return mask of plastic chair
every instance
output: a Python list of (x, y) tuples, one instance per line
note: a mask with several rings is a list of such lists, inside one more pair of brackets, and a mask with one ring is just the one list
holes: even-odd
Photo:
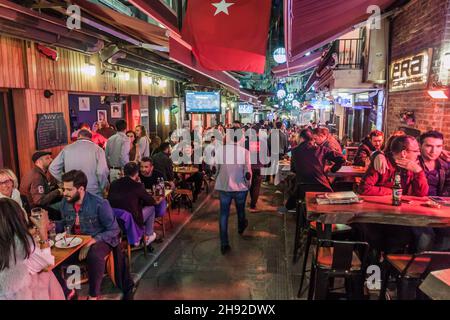
[(417, 289), (422, 282), (428, 275), (431, 272), (450, 268), (450, 252), (428, 251), (412, 255), (402, 254), (387, 254), (383, 263), (383, 279), (380, 294), (380, 300), (384, 300), (386, 296), (388, 278), (393, 274), (396, 274), (397, 292), (397, 296), (399, 300), (405, 300), (416, 299), (416, 295)]
[(365, 269), (366, 270), (369, 245), (365, 242), (354, 242), (327, 240), (319, 239), (318, 241), (315, 255), (311, 263), (311, 274), (308, 295), (308, 300), (322, 300), (326, 299), (330, 291), (330, 280), (337, 278), (345, 278), (345, 283), (346, 295), (348, 299), (355, 300), (363, 299), (364, 295)]

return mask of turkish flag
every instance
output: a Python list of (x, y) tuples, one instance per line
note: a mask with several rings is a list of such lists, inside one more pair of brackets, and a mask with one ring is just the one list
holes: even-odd
[(182, 31), (183, 39), (191, 45), (193, 54), (203, 67), (211, 70), (226, 71), (242, 71), (260, 73), (264, 73), (271, 7), (272, 0), (189, 0)]

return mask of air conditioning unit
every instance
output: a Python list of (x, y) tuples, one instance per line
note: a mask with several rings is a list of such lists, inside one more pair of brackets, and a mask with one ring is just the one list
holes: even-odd
[(366, 69), (364, 73), (366, 78), (364, 82), (370, 82), (376, 84), (386, 84), (387, 70), (388, 42), (389, 32), (389, 21), (385, 18), (381, 20), (380, 29), (369, 29), (369, 52), (366, 67)]

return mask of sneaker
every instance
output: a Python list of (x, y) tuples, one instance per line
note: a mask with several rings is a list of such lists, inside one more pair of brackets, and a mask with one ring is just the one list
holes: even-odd
[(222, 255), (224, 255), (231, 250), (231, 247), (228, 245), (221, 245), (221, 251)]
[(157, 236), (155, 232), (153, 232), (153, 234), (147, 237), (146, 242), (146, 246), (148, 246), (155, 240)]
[(241, 226), (238, 230), (238, 233), (242, 235), (245, 230), (248, 226), (248, 220), (246, 219), (245, 218), (244, 225), (241, 229)]

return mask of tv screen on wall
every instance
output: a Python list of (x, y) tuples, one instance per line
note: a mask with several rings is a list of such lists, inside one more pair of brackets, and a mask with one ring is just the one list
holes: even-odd
[(210, 92), (206, 92), (186, 91), (185, 94), (186, 95), (185, 100), (185, 108), (187, 113), (221, 113), (221, 101), (220, 92), (216, 91)]

